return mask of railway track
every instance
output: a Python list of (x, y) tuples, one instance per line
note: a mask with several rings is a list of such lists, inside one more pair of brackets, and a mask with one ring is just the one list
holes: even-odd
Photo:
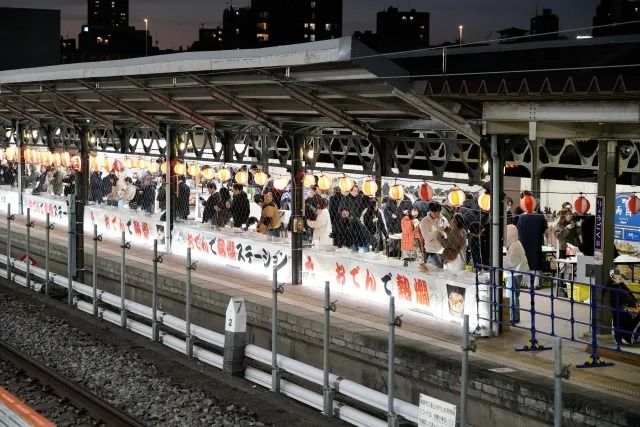
[(0, 339), (0, 359), (12, 364), (16, 367), (24, 370), (27, 374), (41, 383), (50, 386), (58, 396), (66, 398), (77, 407), (84, 409), (95, 419), (103, 422), (108, 426), (144, 426), (146, 425), (92, 393), (84, 387), (70, 381), (51, 369), (16, 349)]

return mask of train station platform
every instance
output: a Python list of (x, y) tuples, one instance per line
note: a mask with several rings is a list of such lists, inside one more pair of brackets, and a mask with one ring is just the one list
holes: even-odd
[[(469, 420), (471, 425), (506, 425), (541, 426), (553, 423), (553, 351), (531, 352), (516, 352), (515, 348), (524, 346), (530, 338), (526, 330), (512, 328), (499, 336), (476, 340), (477, 351), (470, 356)], [(416, 404), (421, 392), (457, 404), (460, 390), (461, 325), (437, 320), (424, 314), (398, 309), (403, 321), (402, 327), (396, 329), (397, 397)], [(575, 369), (589, 357), (586, 344), (565, 340), (563, 344), (563, 363), (572, 365), (570, 378), (563, 385), (566, 425), (631, 426), (640, 424), (640, 369), (632, 363), (635, 356), (629, 353), (627, 361), (615, 361), (614, 367)], [(338, 311), (331, 314), (332, 372), (382, 392), (386, 390), (388, 314), (386, 305), (346, 295), (333, 294), (332, 299), (338, 299)], [(239, 269), (223, 268), (201, 262), (193, 273), (195, 318), (193, 323), (215, 330), (223, 330), (224, 313), (230, 297), (243, 297), (247, 303), (249, 342), (270, 348), (271, 300), (271, 282)], [(318, 367), (322, 366), (322, 331), (324, 295), (322, 290), (304, 286), (287, 286), (278, 300), (280, 341), (280, 353)], [(161, 309), (177, 316), (184, 316), (185, 258), (177, 255), (167, 255), (159, 266)], [(148, 247), (134, 246), (126, 254), (128, 298), (149, 304), (153, 253)], [(111, 292), (119, 289), (121, 242), (106, 239), (99, 243), (98, 268), (101, 288)], [(63, 227), (57, 227), (51, 234), (52, 271), (65, 275), (68, 234)], [(25, 218), (17, 216), (12, 225), (12, 257), (19, 258), (25, 251)], [(40, 267), (44, 265), (44, 225), (31, 229), (33, 256)], [(91, 284), (91, 260), (92, 236), (85, 236), (86, 283)], [(540, 336), (539, 341), (548, 346), (553, 345), (553, 338)], [(0, 235), (6, 236), (6, 221), (0, 221)], [(0, 238), (0, 251), (5, 251), (6, 238)], [(523, 312), (521, 326), (527, 326), (527, 314)], [(558, 304), (558, 310), (569, 310), (568, 304)], [(522, 308), (528, 308), (525, 299), (521, 296)], [(588, 306), (577, 306), (576, 310), (588, 310)], [(546, 300), (542, 299), (535, 304), (542, 306)]]

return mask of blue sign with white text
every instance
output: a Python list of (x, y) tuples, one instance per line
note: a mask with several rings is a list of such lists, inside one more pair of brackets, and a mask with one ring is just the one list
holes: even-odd
[(615, 239), (622, 240), (640, 242), (640, 214), (633, 214), (627, 210), (626, 203), (631, 193), (621, 193), (616, 196), (615, 211), (615, 228), (614, 235)]

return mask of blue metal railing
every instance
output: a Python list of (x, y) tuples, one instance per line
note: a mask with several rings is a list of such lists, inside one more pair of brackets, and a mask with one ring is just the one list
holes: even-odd
[[(509, 326), (529, 331), (529, 341), (515, 351), (542, 351), (551, 349), (538, 341), (539, 335), (558, 336), (570, 341), (581, 342), (591, 346), (591, 355), (579, 368), (609, 366), (613, 363), (602, 361), (597, 348), (609, 348), (616, 351), (622, 351), (622, 341), (625, 336), (629, 342), (640, 340), (640, 315), (636, 302), (640, 297), (640, 292), (635, 292), (619, 284), (602, 285), (593, 283), (586, 284), (567, 279), (482, 265), (477, 265), (476, 270), (476, 292), (478, 305), (485, 304), (490, 308), (489, 317), (482, 317), (482, 310), (478, 309), (478, 321), (488, 321), (492, 328), (494, 324), (506, 326), (501, 315), (506, 308), (510, 312)], [(604, 331), (614, 335), (615, 346), (598, 341), (598, 333)], [(598, 312), (603, 313), (607, 311), (611, 313), (612, 322), (606, 325), (598, 321)], [(588, 302), (583, 302), (584, 298), (576, 299), (577, 290), (589, 290)], [(519, 324), (520, 313), (528, 313), (530, 317), (530, 325)], [(529, 307), (520, 307), (520, 293), (527, 293)], [(551, 282), (551, 288), (534, 288), (536, 278), (541, 282)], [(587, 338), (578, 331), (581, 326), (589, 331), (591, 336)], [(550, 321), (548, 329), (539, 325), (545, 320)], [(506, 306), (501, 296), (509, 296), (509, 302)], [(566, 293), (566, 297), (558, 295), (563, 288)], [(548, 310), (539, 307), (548, 304)], [(528, 286), (521, 289), (520, 282)], [(567, 331), (560, 323), (569, 327)], [(480, 290), (484, 285), (484, 293)]]

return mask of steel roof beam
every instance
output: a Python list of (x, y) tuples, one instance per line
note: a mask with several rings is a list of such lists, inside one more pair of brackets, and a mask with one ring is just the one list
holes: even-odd
[(160, 131), (160, 122), (150, 115), (139, 110), (129, 105), (125, 102), (115, 97), (104, 92), (94, 85), (88, 82), (80, 81), (81, 84), (86, 88), (92, 91), (104, 102), (112, 107), (117, 109), (127, 114), (139, 122), (155, 130)]
[(290, 83), (278, 82), (289, 94), (292, 98), (304, 105), (316, 111), (322, 115), (336, 122), (349, 129), (355, 133), (366, 138), (376, 139), (373, 130), (366, 124), (324, 101), (319, 99)]
[(215, 132), (216, 127), (215, 123), (211, 121), (203, 115), (189, 107), (176, 101), (154, 89), (149, 88), (146, 84), (130, 77), (123, 77), (132, 84), (148, 93), (151, 99), (157, 103), (170, 109), (179, 115), (197, 125), (198, 125), (211, 132)]
[(15, 107), (10, 104), (6, 102), (0, 101), (0, 107), (8, 110), (15, 114), (28, 120), (39, 126), (40, 124), (40, 119), (32, 114)]
[(410, 105), (428, 116), (436, 119), (463, 135), (474, 143), (479, 144), (482, 136), (475, 131), (467, 120), (439, 103), (427, 97), (420, 97), (410, 93), (394, 88), (392, 94), (403, 100)]
[(31, 107), (45, 113), (67, 125), (73, 127), (74, 125), (73, 121), (64, 115), (54, 110), (44, 106), (40, 103), (32, 100), (28, 97), (19, 91), (12, 88), (6, 85), (2, 85), (0, 88), (4, 89), (13, 94), (18, 96), (27, 104)]
[(275, 132), (279, 134), (283, 133), (282, 125), (276, 121), (270, 116), (261, 111), (247, 102), (240, 99), (217, 87), (198, 76), (191, 76), (190, 74), (189, 78), (203, 86), (207, 87), (214, 98), (235, 109), (243, 115), (265, 126)]
[(76, 100), (70, 96), (54, 90), (55, 89), (47, 88), (49, 92), (68, 106), (74, 109), (84, 115), (110, 129), (113, 129), (113, 121), (109, 119), (89, 108), (81, 104)]

